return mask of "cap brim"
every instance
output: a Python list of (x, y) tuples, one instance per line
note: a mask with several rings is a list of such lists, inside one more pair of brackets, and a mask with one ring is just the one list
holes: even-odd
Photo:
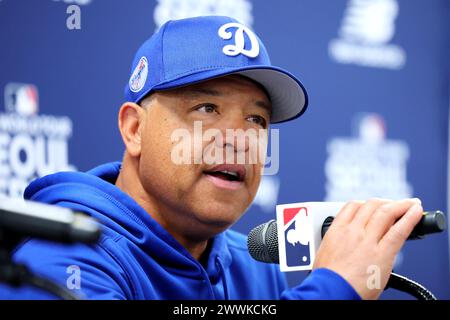
[(276, 68), (260, 68), (236, 72), (236, 73), (247, 77), (261, 84), (267, 91), (270, 97), (272, 106), (272, 112), (271, 123), (278, 123), (295, 119), (302, 115), (306, 110), (308, 103), (308, 99), (306, 91), (300, 81), (284, 70)]
[(271, 66), (248, 66), (248, 67), (233, 69), (234, 68), (203, 71), (204, 72), (189, 75), (175, 80), (165, 82), (153, 88), (152, 91), (165, 90), (197, 83), (216, 78), (233, 74), (238, 74), (249, 78), (261, 84), (266, 90), (270, 97), (272, 108), (272, 112), (271, 123), (279, 123), (295, 119), (302, 115), (306, 110), (308, 103), (308, 97), (305, 89), (300, 81), (294, 76), (285, 70)]

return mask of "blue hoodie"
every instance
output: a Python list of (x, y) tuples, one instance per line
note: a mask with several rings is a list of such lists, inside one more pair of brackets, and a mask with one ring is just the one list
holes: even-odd
[[(311, 273), (301, 285), (289, 289), (284, 276), (275, 265), (261, 263), (252, 259), (247, 250), (245, 236), (230, 229), (214, 237), (206, 267), (201, 264), (128, 195), (114, 185), (120, 170), (120, 161), (102, 165), (86, 173), (74, 172), (60, 172), (36, 180), (24, 191), (26, 199), (57, 205), (85, 212), (98, 220), (103, 226), (103, 235), (96, 245), (90, 246), (81, 244), (66, 245), (30, 238), (17, 248), (14, 254), (15, 261), (26, 264), (33, 272), (70, 288), (76, 293), (90, 299), (315, 299), (361, 299), (354, 289), (339, 275), (328, 269), (318, 269)], [(0, 284), (0, 299), (55, 299), (52, 295), (41, 290), (30, 287), (14, 288)], [(80, 275), (78, 285), (74, 277)]]

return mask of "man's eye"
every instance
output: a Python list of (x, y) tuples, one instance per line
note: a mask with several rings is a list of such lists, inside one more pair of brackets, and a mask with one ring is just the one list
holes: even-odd
[(207, 113), (210, 113), (217, 112), (217, 106), (216, 106), (212, 104), (204, 104), (195, 108), (195, 110)]
[(256, 115), (253, 115), (248, 118), (249, 120), (259, 125), (264, 128), (268, 127), (267, 126), (267, 122), (264, 117)]

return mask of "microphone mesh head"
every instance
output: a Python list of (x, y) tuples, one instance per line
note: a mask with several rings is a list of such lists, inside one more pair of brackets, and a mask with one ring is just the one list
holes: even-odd
[(248, 235), (247, 244), (250, 255), (256, 260), (267, 263), (279, 263), (278, 238), (277, 229), (277, 225), (275, 220), (271, 220), (254, 228)]

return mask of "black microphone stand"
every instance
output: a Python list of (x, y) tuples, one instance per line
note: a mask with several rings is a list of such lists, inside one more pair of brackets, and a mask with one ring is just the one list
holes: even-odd
[(26, 238), (16, 233), (9, 231), (1, 226), (0, 227), (0, 282), (3, 282), (13, 287), (19, 287), (25, 285), (30, 285), (49, 292), (62, 299), (67, 300), (81, 300), (81, 298), (74, 294), (72, 292), (50, 280), (36, 275), (25, 265), (14, 262), (12, 257), (14, 249)]

